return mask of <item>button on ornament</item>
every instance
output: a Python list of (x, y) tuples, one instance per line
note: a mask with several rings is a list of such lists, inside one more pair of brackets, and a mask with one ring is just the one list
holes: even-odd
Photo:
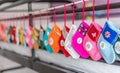
[(87, 42), (85, 46), (87, 51), (90, 51), (92, 48), (92, 44), (89, 42)]

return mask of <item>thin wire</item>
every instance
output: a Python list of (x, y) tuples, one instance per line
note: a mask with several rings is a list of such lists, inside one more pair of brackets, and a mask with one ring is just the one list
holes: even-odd
[(23, 12), (23, 24), (25, 27), (26, 21), (25, 16)]
[(48, 10), (46, 10), (46, 14), (47, 26), (49, 25), (48, 18)]
[[(16, 23), (15, 24), (17, 25), (17, 20), (15, 21)], [(15, 17), (17, 18), (17, 13)]]
[(40, 31), (41, 29), (44, 30), (42, 27), (42, 19), (41, 10), (40, 13)]
[(107, 20), (109, 20), (109, 12), (110, 6), (110, 2), (111, 1), (107, 0)]
[(28, 23), (30, 26), (30, 15), (28, 15)]
[(95, 0), (93, 0), (93, 5), (92, 10), (93, 8), (92, 15), (92, 22), (94, 22), (95, 14), (94, 15), (95, 7)]
[(54, 24), (56, 24), (56, 7), (54, 7)]
[(74, 12), (75, 14), (74, 9), (75, 5), (74, 0), (71, 2), (73, 2), (72, 11), (72, 24), (74, 24)]
[(66, 4), (64, 4), (64, 24), (66, 27)]
[[(48, 9), (48, 11), (54, 10), (54, 7), (50, 7), (52, 8), (47, 8), (39, 10), (30, 12), (27, 13), (32, 14), (34, 12), (38, 13), (37, 12), (39, 13), (39, 11), (43, 11), (43, 12), (47, 10), (45, 9)], [(61, 6), (56, 6), (56, 9), (63, 8), (65, 6), (63, 5), (59, 5)], [(82, 0), (74, 2), (74, 4), (82, 3), (83, 1), (84, 0)], [(65, 5), (67, 6), (65, 7), (73, 5), (73, 3), (70, 3)], [(85, 1), (89, 1), (87, 0), (86, 0)]]
[(84, 14), (85, 8), (85, 4), (86, 6), (85, 0), (83, 0), (83, 4), (82, 15), (82, 21), (84, 21), (84, 20), (85, 12)]
[(33, 25), (35, 26), (36, 25), (35, 18), (35, 14), (34, 12), (32, 16), (33, 20)]
[(21, 14), (20, 19), (20, 25), (22, 25), (22, 18), (23, 18)]
[(42, 21), (41, 11), (40, 12), (40, 26), (42, 22), (41, 19)]

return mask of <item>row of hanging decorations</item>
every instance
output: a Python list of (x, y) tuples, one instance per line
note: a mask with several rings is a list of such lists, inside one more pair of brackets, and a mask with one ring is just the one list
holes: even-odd
[[(16, 28), (16, 26), (13, 26), (7, 27), (3, 24), (0, 25), (0, 38), (5, 42), (13, 43), (21, 45), (27, 47), (27, 45), (30, 49), (34, 48), (35, 50), (42, 49), (46, 50), (50, 53), (57, 53), (60, 51), (67, 57), (71, 56), (72, 58), (77, 59), (80, 57), (83, 58), (87, 58), (91, 57), (94, 61), (97, 61), (101, 59), (102, 57), (108, 64), (112, 64), (116, 59), (116, 56), (120, 58), (120, 36), (119, 38), (120, 31), (117, 25), (110, 21), (109, 18), (109, 9), (110, 7), (109, 0), (107, 0), (107, 20), (105, 23), (103, 28), (98, 24), (95, 22), (94, 17), (94, 13), (95, 9), (94, 4), (95, 4), (95, 0), (93, 0), (93, 6), (92, 17), (92, 21), (90, 27), (84, 20), (84, 12), (86, 3), (85, 0), (83, 0), (82, 20), (82, 21), (77, 29), (76, 25), (74, 23), (74, 2), (73, 4), (72, 11), (73, 9), (72, 16), (72, 23), (71, 27), (66, 26), (66, 5), (64, 5), (64, 27), (62, 31), (56, 22), (56, 7), (54, 7), (54, 25), (52, 28), (52, 29), (48, 27), (49, 23), (48, 22), (48, 9), (46, 12), (47, 27), (45, 30), (40, 24), (40, 29), (37, 29), (33, 24), (33, 27), (32, 28), (29, 24), (26, 30), (23, 26), (20, 26), (20, 28)], [(41, 12), (40, 14), (40, 23), (41, 21)], [(34, 14), (33, 16), (33, 21), (34, 19)], [(30, 18), (29, 16), (28, 18)], [(34, 24), (34, 22), (32, 23)]]

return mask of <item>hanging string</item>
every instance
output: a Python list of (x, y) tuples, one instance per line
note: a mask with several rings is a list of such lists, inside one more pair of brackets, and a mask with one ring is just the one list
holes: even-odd
[(30, 15), (28, 15), (28, 23), (29, 25), (27, 26), (30, 26)]
[(56, 24), (56, 7), (54, 7), (54, 24)]
[[(12, 25), (12, 19), (10, 14), (9, 19), (9, 23), (11, 27)], [(2, 18), (2, 17), (1, 16), (1, 18)]]
[[(10, 20), (9, 20), (8, 21), (9, 25), (11, 25), (10, 22), (11, 24)], [(10, 17), (8, 17), (9, 19), (10, 19)]]
[(20, 25), (24, 25), (22, 23), (23, 16), (21, 14), (20, 19)]
[(42, 24), (42, 20), (41, 22), (42, 18), (41, 11), (40, 9), (40, 29), (42, 29), (43, 31)]
[(23, 23), (24, 27), (26, 23), (26, 19), (24, 13), (23, 15)]
[(74, 9), (75, 5), (73, 0), (72, 3), (73, 1), (72, 10), (72, 24), (74, 24)]
[(64, 24), (66, 27), (66, 4), (64, 4)]
[(110, 2), (111, 1), (107, 0), (107, 20), (109, 20), (109, 12), (110, 6)]
[[(4, 21), (5, 26), (7, 23), (7, 21)], [(7, 18), (5, 14), (4, 18), (5, 16), (5, 20)]]
[[(5, 16), (5, 20), (7, 18), (6, 14)], [(7, 21), (5, 21), (5, 24), (7, 24)]]
[(92, 15), (92, 22), (94, 22), (95, 14), (94, 13), (95, 9), (94, 5), (95, 7), (95, 0), (93, 0), (93, 5), (92, 10), (93, 8)]
[[(10, 27), (10, 20), (8, 20), (8, 23)], [(9, 18), (9, 17), (8, 16), (8, 18)]]
[(17, 19), (18, 21), (17, 17), (17, 13), (15, 17), (16, 17), (16, 23), (15, 23), (17, 26)]
[[(14, 26), (16, 26), (15, 21), (14, 19), (13, 23)], [(14, 18), (16, 17), (14, 14)]]
[(41, 23), (42, 18), (41, 11), (40, 12), (40, 26), (42, 22)]
[(48, 8), (46, 11), (46, 14), (47, 26), (49, 25), (48, 18)]
[[(19, 23), (20, 20), (17, 19), (16, 21), (16, 25), (17, 23), (19, 27), (20, 24)], [(18, 18), (19, 16), (17, 13), (16, 17)]]
[(14, 27), (14, 20), (13, 22), (14, 15), (11, 16), (13, 16), (11, 22), (12, 20), (12, 24)]
[[(2, 21), (2, 24), (4, 24), (4, 21)], [(5, 16), (2, 17), (5, 18)]]
[(10, 15), (9, 18), (10, 20), (9, 21), (11, 26), (12, 26), (12, 22), (13, 24), (12, 19), (13, 15)]
[(12, 26), (13, 26), (12, 17), (12, 15), (10, 19), (11, 25)]
[(82, 21), (84, 21), (85, 13), (84, 14), (85, 8), (85, 4), (86, 6), (85, 0), (83, 0), (83, 4), (82, 15)]
[(35, 26), (36, 25), (35, 18), (35, 14), (34, 12), (32, 16), (34, 17), (32, 17), (33, 19), (33, 25)]
[[(40, 29), (44, 30), (42, 26), (42, 15), (40, 10)], [(47, 21), (47, 25), (48, 23), (48, 11), (46, 11)]]

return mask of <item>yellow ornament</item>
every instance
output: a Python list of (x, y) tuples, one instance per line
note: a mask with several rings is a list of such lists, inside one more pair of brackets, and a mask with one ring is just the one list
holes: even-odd
[(39, 30), (37, 28), (33, 27), (32, 36), (32, 43), (35, 50), (38, 50), (39, 48), (39, 42), (38, 44), (39, 38)]
[(24, 36), (23, 32), (23, 28), (22, 25), (19, 29), (19, 40), (20, 40), (19, 44), (23, 46), (24, 44)]

